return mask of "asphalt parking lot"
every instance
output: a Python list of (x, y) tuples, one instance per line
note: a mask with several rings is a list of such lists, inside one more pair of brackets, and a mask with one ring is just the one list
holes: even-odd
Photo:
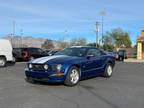
[(9, 66), (5, 68), (0, 68), (0, 108), (144, 108), (144, 63), (127, 63), (117, 62), (115, 67), (113, 76), (112, 77), (108, 79), (101, 77), (94, 78), (82, 81), (76, 86), (74, 87), (67, 87), (63, 85), (59, 84), (53, 85), (54, 84), (40, 83), (33, 84), (25, 82), (25, 77), (24, 73), (25, 63), (18, 63), (14, 66)]

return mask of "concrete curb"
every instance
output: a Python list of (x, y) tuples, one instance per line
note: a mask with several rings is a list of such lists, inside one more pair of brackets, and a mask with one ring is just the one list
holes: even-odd
[(144, 60), (132, 59), (125, 59), (124, 62), (129, 62), (140, 63), (144, 63)]

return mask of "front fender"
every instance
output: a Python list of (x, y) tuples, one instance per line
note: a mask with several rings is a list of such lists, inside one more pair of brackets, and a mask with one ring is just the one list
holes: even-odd
[(105, 68), (109, 62), (110, 63), (113, 65), (114, 68), (115, 62), (115, 58), (111, 57), (107, 57), (104, 63), (103, 67)]
[(75, 64), (70, 63), (72, 64), (66, 64), (65, 67), (65, 72), (64, 72), (67, 77), (67, 75), (72, 66), (75, 66), (79, 68), (80, 75), (81, 77), (81, 65), (79, 64), (73, 63)]

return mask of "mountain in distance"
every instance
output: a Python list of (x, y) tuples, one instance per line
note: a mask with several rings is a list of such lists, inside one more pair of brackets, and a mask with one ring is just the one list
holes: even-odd
[[(41, 48), (41, 46), (45, 41), (47, 39), (41, 38), (35, 38), (31, 36), (22, 36), (24, 37), (20, 36), (16, 35), (16, 36), (7, 35), (2, 38), (9, 40), (12, 44), (12, 45), (14, 48), (23, 47), (32, 47)], [(54, 41), (53, 39), (53, 43), (56, 49), (58, 46), (58, 41)]]

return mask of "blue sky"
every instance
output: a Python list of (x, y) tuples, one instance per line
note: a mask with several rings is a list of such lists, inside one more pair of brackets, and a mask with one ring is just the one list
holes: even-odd
[[(131, 41), (132, 39), (133, 44), (135, 44), (136, 39), (142, 29), (144, 29), (144, 5), (143, 7), (144, 1), (142, 0), (0, 0), (0, 37), (4, 36), (8, 34), (12, 33), (12, 23), (14, 19), (16, 23), (16, 34), (20, 35), (20, 29), (23, 29), (24, 33), (24, 35), (36, 37), (40, 37), (54, 39), (56, 40), (61, 39), (65, 36), (65, 39), (69, 40), (69, 39), (77, 37), (83, 37), (87, 38), (88, 42), (95, 42), (95, 22), (97, 21), (101, 21), (100, 11), (104, 11), (106, 12), (106, 16), (104, 16), (104, 32), (109, 31), (114, 28), (118, 28), (119, 27), (126, 31), (130, 33)], [(101, 28), (100, 30), (100, 36), (101, 34)], [(67, 30), (67, 33), (64, 32)]]

